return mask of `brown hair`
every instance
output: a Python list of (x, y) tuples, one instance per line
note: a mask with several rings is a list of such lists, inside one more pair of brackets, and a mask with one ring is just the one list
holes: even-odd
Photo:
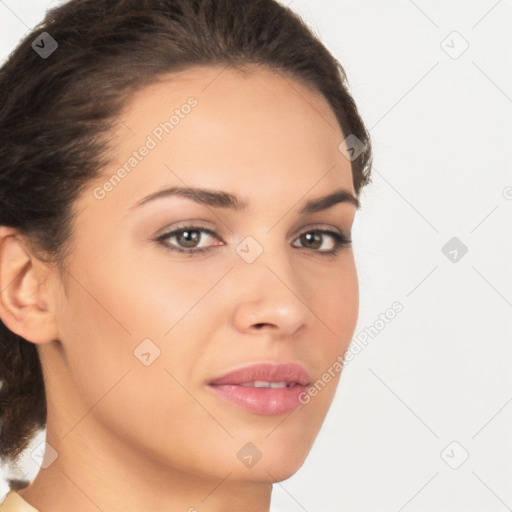
[[(0, 225), (15, 227), (33, 246), (43, 260), (58, 266), (62, 276), (75, 212), (73, 202), (108, 161), (108, 135), (131, 94), (165, 74), (198, 65), (227, 65), (239, 67), (249, 64), (263, 65), (281, 72), (320, 92), (332, 107), (344, 135), (355, 135), (366, 149), (351, 162), (355, 195), (369, 182), (372, 159), (370, 138), (348, 89), (345, 71), (296, 13), (273, 0), (73, 0), (48, 11), (43, 21), (24, 38), (0, 69)], [(36, 345), (13, 333), (0, 320), (0, 429), (0, 457), (6, 461), (15, 461), (39, 429), (46, 428), (46, 399), (43, 376)], [(45, 31), (59, 44), (54, 52), (44, 58), (32, 44), (40, 39)], [(11, 488), (19, 488), (29, 483), (10, 480)]]

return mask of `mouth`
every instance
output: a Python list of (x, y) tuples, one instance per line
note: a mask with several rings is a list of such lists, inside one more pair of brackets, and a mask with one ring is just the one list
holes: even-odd
[(258, 363), (233, 370), (209, 382), (208, 386), (217, 397), (221, 399), (255, 414), (264, 415), (277, 415), (289, 412), (303, 405), (299, 400), (299, 395), (306, 390), (310, 383), (310, 377), (302, 366), (294, 363), (271, 364), (267, 363)]

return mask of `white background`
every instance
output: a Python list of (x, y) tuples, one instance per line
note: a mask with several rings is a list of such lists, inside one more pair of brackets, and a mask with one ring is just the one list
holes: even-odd
[[(512, 120), (512, 0), (461, 1), (282, 0), (302, 16), (344, 66), (354, 98), (371, 133), (374, 149), (373, 183), (362, 193), (362, 210), (356, 215), (353, 236), (360, 286), (360, 314), (352, 345), (357, 354), (343, 371), (336, 398), (306, 463), (291, 479), (274, 485), (273, 508), (289, 512), (402, 512), (500, 512), (512, 509)], [(4, 59), (28, 30), (41, 20), (47, 7), (60, 2), (0, 0), (0, 59)], [(441, 250), (455, 236), (467, 247), (467, 253), (453, 262)], [(398, 300), (404, 309), (384, 327), (376, 320)], [(37, 471), (28, 454), (19, 474), (33, 478)], [(354, 346), (370, 326), (375, 327), (366, 345)], [(32, 445), (45, 439), (43, 432)]]

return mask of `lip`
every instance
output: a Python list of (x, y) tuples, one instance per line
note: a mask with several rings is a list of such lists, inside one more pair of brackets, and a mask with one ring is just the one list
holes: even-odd
[(292, 363), (255, 363), (235, 369), (219, 377), (213, 379), (208, 383), (213, 385), (228, 384), (240, 384), (257, 381), (261, 381), (278, 382), (282, 381), (289, 382), (296, 382), (301, 385), (308, 385), (311, 379), (306, 371), (300, 364)]
[[(216, 396), (256, 414), (265, 415), (277, 415), (286, 413), (302, 405), (298, 397), (310, 385), (311, 379), (308, 373), (301, 365), (294, 363), (255, 363), (231, 371), (208, 382), (208, 388), (212, 390)], [(247, 386), (248, 383), (253, 383), (257, 381), (278, 382), (285, 382), (287, 387), (277, 388), (268, 388)]]

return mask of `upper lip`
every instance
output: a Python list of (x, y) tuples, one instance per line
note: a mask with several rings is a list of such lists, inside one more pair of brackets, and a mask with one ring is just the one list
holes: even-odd
[(292, 363), (253, 363), (230, 371), (210, 381), (209, 385), (232, 384), (239, 384), (257, 381), (278, 382), (293, 382), (304, 386), (310, 384), (310, 378), (307, 372), (300, 364)]

